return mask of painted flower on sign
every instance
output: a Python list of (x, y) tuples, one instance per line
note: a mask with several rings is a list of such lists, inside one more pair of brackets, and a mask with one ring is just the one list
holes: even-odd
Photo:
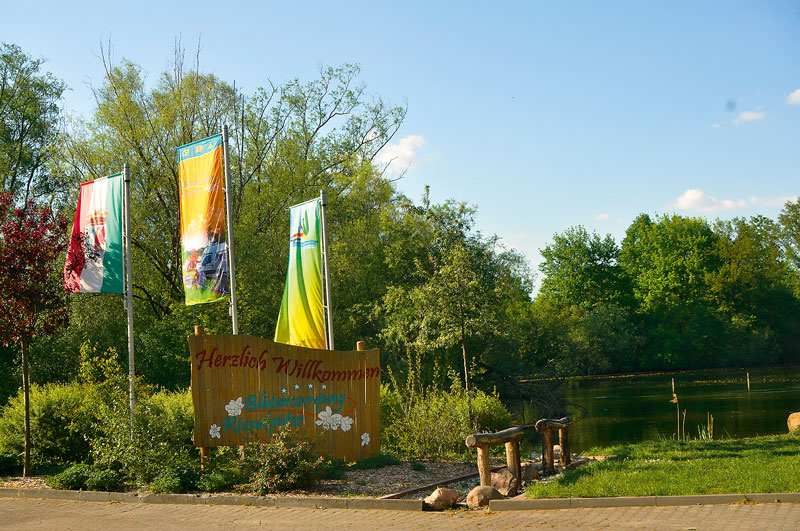
[(346, 432), (350, 430), (352, 425), (354, 421), (351, 417), (347, 416), (344, 416), (339, 419), (339, 423), (343, 432)]
[(316, 425), (321, 426), (326, 430), (336, 430), (338, 429), (341, 416), (340, 414), (334, 414), (331, 409), (330, 406), (326, 406), (325, 410), (319, 412), (318, 416), (318, 420), (316, 420)]
[(213, 438), (221, 438), (220, 432), (220, 428), (217, 424), (212, 424), (210, 427), (209, 433), (212, 439)]
[(369, 445), (370, 441), (370, 436), (368, 432), (366, 432), (361, 435), (361, 446)]
[(243, 407), (243, 400), (241, 396), (236, 400), (231, 400), (228, 405), (224, 406), (229, 416), (237, 416), (241, 415)]

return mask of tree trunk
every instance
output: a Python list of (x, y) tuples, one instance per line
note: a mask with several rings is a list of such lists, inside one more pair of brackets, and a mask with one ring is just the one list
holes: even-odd
[(462, 348), (462, 355), (464, 364), (465, 386), (465, 391), (469, 394), (469, 383), (468, 368), (467, 355), (465, 346), (465, 342), (462, 335), (462, 340), (461, 344)]
[(30, 408), (29, 387), (28, 348), (28, 344), (27, 340), (22, 340), (22, 366), (23, 388), (24, 418), (24, 450), (23, 473), (23, 477), (30, 476), (30, 451), (31, 447), (30, 432)]
[(464, 363), (465, 387), (465, 394), (467, 410), (468, 421), (468, 425), (474, 429), (475, 427), (473, 422), (473, 418), (471, 408), (471, 399), (469, 391), (469, 384), (468, 367), (466, 350), (464, 337), (462, 332), (462, 340), (461, 344), (462, 348), (462, 354)]

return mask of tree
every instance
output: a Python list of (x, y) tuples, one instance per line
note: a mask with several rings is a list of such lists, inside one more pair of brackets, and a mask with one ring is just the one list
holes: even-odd
[(28, 358), (31, 341), (36, 337), (53, 332), (66, 321), (67, 307), (62, 285), (63, 280), (59, 274), (67, 243), (68, 220), (46, 207), (39, 207), (30, 200), (23, 208), (14, 208), (12, 193), (0, 193), (0, 283), (3, 287), (3, 295), (0, 299), (0, 339), (3, 343), (20, 345), (24, 404), (24, 430), (25, 434), (23, 475), (27, 476), (30, 472), (30, 461), (29, 362)]
[(620, 250), (619, 263), (631, 281), (637, 312), (648, 335), (643, 364), (646, 368), (677, 368), (712, 366), (716, 363), (722, 331), (709, 296), (708, 277), (719, 269), (721, 262), (717, 253), (717, 237), (705, 219), (676, 216), (662, 216), (653, 221), (644, 213), (636, 218), (627, 231)]
[(53, 156), (59, 132), (60, 111), (58, 103), (66, 87), (63, 82), (48, 73), (40, 73), (43, 61), (31, 58), (15, 45), (1, 44), (0, 49), (0, 191), (11, 192), (22, 205), (30, 200), (53, 192), (55, 185), (50, 173), (45, 170), (46, 165)]
[[(203, 324), (210, 333), (230, 331), (228, 309), (222, 304), (184, 306), (179, 237), (177, 146), (220, 132), (224, 123), (230, 126), (230, 169), (240, 327), (242, 331), (267, 337), (273, 333), (282, 291), (288, 252), (287, 233), (288, 207), (318, 195), (321, 188), (327, 189), (329, 238), (333, 256), (369, 252), (370, 274), (380, 275), (380, 249), (340, 243), (340, 237), (359, 237), (388, 209), (392, 209), (396, 192), (372, 161), (380, 149), (389, 142), (401, 124), (405, 110), (366, 96), (364, 86), (358, 83), (358, 67), (321, 68), (319, 78), (309, 82), (294, 80), (277, 87), (269, 83), (248, 96), (218, 77), (185, 68), (179, 49), (172, 69), (162, 74), (150, 90), (139, 67), (130, 61), (104, 59), (106, 74), (102, 84), (94, 89), (98, 107), (90, 120), (71, 129), (64, 170), (76, 182), (117, 172), (122, 161), (130, 161), (132, 171), (131, 202), (135, 313), (136, 323), (150, 332), (136, 336), (137, 364), (147, 381), (173, 387), (188, 384), (185, 341), (174, 330), (190, 330), (192, 324)], [(354, 329), (353, 320), (363, 317), (350, 312), (354, 299), (347, 279), (369, 286), (350, 268), (341, 282), (333, 277), (334, 330), (344, 329), (348, 339), (362, 335)], [(77, 313), (87, 313), (99, 303), (92, 300), (73, 301)]]
[(553, 243), (546, 246), (541, 252), (544, 260), (540, 265), (540, 271), (545, 275), (540, 290), (541, 295), (569, 305), (590, 306), (599, 303), (611, 303), (627, 306), (632, 302), (629, 282), (623, 271), (618, 265), (619, 248), (609, 233), (603, 239), (596, 233), (589, 234), (583, 226), (569, 228), (562, 234), (555, 234)]

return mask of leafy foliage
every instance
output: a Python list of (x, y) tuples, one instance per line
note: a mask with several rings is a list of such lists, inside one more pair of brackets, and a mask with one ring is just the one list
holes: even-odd
[(48, 162), (54, 157), (59, 134), (60, 111), (58, 104), (66, 87), (63, 82), (49, 73), (41, 73), (42, 60), (32, 58), (15, 45), (0, 43), (0, 192), (7, 192), (23, 204), (51, 194), (58, 187), (47, 169)]
[[(40, 465), (82, 462), (89, 459), (89, 440), (93, 434), (93, 428), (84, 408), (85, 390), (74, 384), (51, 384), (44, 386), (32, 386), (30, 397), (31, 425), (31, 437), (36, 442), (31, 451), (31, 461), (34, 466)], [(24, 443), (23, 422), (23, 397), (20, 391), (2, 410), (0, 417), (0, 454), (22, 456)]]
[(313, 442), (287, 429), (281, 429), (268, 443), (260, 442), (251, 443), (246, 446), (246, 458), (254, 471), (251, 477), (250, 487), (256, 494), (261, 495), (298, 489), (307, 489), (312, 487), (318, 480), (325, 469), (326, 460), (317, 453)]
[(399, 387), (395, 381), (394, 388), (383, 386), (381, 393), (382, 444), (386, 450), (403, 457), (422, 458), (463, 455), (468, 451), (463, 442), (468, 435), (477, 431), (498, 431), (507, 427), (511, 417), (502, 402), (495, 396), (478, 391), (466, 393), (455, 373), (451, 371), (450, 376), (452, 383), (448, 390), (424, 385), (415, 388), (408, 385)]

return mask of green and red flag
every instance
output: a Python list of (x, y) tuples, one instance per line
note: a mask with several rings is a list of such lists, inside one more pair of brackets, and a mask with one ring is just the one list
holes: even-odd
[(122, 183), (122, 174), (116, 174), (81, 184), (69, 248), (64, 269), (64, 283), (66, 292), (77, 293), (123, 293)]
[(290, 244), (289, 263), (284, 291), (274, 341), (282, 343), (318, 349), (326, 349), (325, 333), (323, 317), (321, 241), (321, 224), (320, 199), (315, 199), (290, 208)]

